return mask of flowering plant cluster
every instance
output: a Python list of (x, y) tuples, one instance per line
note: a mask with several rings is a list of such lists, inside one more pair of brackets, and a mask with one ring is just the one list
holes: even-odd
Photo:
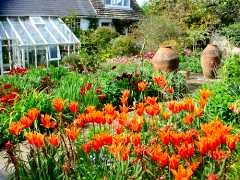
[(21, 67), (18, 67), (11, 69), (8, 74), (11, 75), (22, 75), (26, 74), (28, 70), (26, 69), (28, 68)]
[[(128, 178), (132, 177), (150, 179), (171, 179), (173, 176), (176, 180), (189, 179), (200, 176), (216, 179), (223, 176), (223, 169), (228, 161), (230, 163), (238, 150), (237, 145), (240, 139), (239, 135), (234, 133), (233, 129), (218, 119), (205, 123), (200, 123), (209, 98), (213, 94), (208, 90), (203, 89), (199, 92), (200, 98), (196, 99), (190, 98), (186, 98), (179, 100), (172, 100), (165, 102), (159, 102), (157, 97), (144, 96), (141, 102), (135, 102), (133, 106), (129, 106), (129, 97), (131, 92), (128, 89), (123, 91), (119, 103), (119, 107), (115, 107), (111, 104), (105, 104), (101, 110), (94, 106), (87, 106), (84, 111), (80, 112), (78, 102), (71, 102), (65, 107), (66, 101), (62, 99), (53, 99), (52, 106), (55, 114), (48, 114), (35, 108), (31, 109), (20, 118), (18, 122), (11, 122), (9, 126), (9, 132), (17, 139), (19, 135), (23, 134), (31, 147), (32, 158), (36, 157), (38, 164), (30, 167), (35, 167), (39, 164), (47, 162), (48, 170), (54, 165), (59, 169), (59, 174), (63, 173), (67, 176), (73, 176), (77, 173), (76, 168), (82, 164), (79, 173), (90, 166), (92, 171), (96, 167), (102, 166), (99, 171), (98, 178), (105, 178), (107, 176), (120, 173), (122, 177)], [(163, 76), (153, 77), (155, 83), (165, 91), (170, 94), (175, 91), (169, 85)], [(143, 93), (148, 87), (145, 81), (138, 82), (138, 91)], [(80, 96), (82, 96), (93, 86), (88, 84), (80, 89)], [(69, 116), (63, 114), (67, 112), (71, 114), (72, 121), (70, 123), (64, 120)], [(206, 174), (205, 167), (212, 167), (215, 166)], [(101, 89), (95, 89), (97, 93), (102, 94)], [(86, 133), (91, 133), (93, 129), (93, 134), (87, 137)], [(39, 161), (39, 155), (43, 160)], [(20, 168), (17, 164), (14, 168)], [(97, 157), (101, 160), (97, 162)], [(88, 169), (86, 173), (91, 173)]]
[(0, 111), (5, 109), (6, 105), (8, 105), (13, 106), (14, 102), (19, 99), (18, 89), (14, 88), (11, 84), (8, 84), (0, 83)]

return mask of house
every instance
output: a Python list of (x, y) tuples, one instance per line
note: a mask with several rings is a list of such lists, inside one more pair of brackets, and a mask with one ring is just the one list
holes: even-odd
[(139, 8), (135, 0), (0, 0), (0, 66), (1, 74), (8, 71), (12, 68), (20, 66), (24, 67), (37, 66), (43, 65), (47, 66), (52, 63), (58, 63), (62, 56), (67, 53), (73, 52), (80, 43), (79, 39), (72, 33), (69, 27), (65, 24), (61, 18), (62, 17), (70, 16), (74, 14), (76, 16), (74, 25), (84, 30), (88, 29), (90, 27), (93, 20), (97, 23), (97, 26), (114, 26), (114, 22), (121, 23), (121, 26), (138, 20), (140, 12)]

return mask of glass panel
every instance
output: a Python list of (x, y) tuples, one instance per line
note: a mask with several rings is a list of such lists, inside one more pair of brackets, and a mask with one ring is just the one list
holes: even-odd
[(60, 59), (59, 55), (60, 53), (59, 54), (59, 50), (58, 46), (49, 46), (49, 60), (58, 59)]
[(30, 17), (31, 21), (35, 24), (44, 24), (44, 22), (42, 18), (40, 17)]
[(35, 29), (31, 23), (30, 19), (29, 18), (25, 18), (21, 17), (21, 20), (31, 36), (34, 40), (35, 40), (36, 44), (43, 44), (41, 45), (45, 44), (43, 40)]
[[(55, 44), (58, 42), (55, 42), (55, 41), (47, 30), (46, 31), (45, 25), (41, 25), (40, 24), (36, 25), (36, 26), (42, 35), (48, 43), (49, 44)], [(53, 33), (55, 33), (54, 31)]]
[(105, 0), (105, 4), (107, 5), (111, 5), (111, 0)]
[(16, 37), (12, 29), (9, 24), (6, 20), (5, 18), (3, 21), (1, 21), (3, 25), (4, 29), (7, 33), (8, 34), (10, 39), (16, 39)]
[(7, 37), (3, 29), (2, 30), (2, 25), (0, 21), (0, 39), (7, 39)]
[(33, 45), (33, 43), (26, 32), (22, 27), (19, 21), (18, 22), (18, 18), (12, 17), (8, 19), (10, 20), (10, 21), (19, 35), (24, 45)]
[(53, 19), (52, 17), (53, 22), (62, 33), (67, 39), (69, 44), (70, 43), (78, 43), (74, 38), (73, 33), (71, 32), (66, 28), (64, 23), (55, 18)]
[(51, 23), (48, 18), (43, 18), (44, 21), (46, 26), (47, 26), (47, 27), (49, 31), (53, 32), (54, 37), (55, 37), (60, 44), (63, 44), (68, 43), (70, 42), (66, 42), (66, 41), (61, 35), (54, 27)]
[(124, 0), (124, 6), (129, 6), (130, 4), (130, 0)]

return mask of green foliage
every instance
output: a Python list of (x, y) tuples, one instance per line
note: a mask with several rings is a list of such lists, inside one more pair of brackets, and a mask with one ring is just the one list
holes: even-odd
[(141, 20), (140, 21), (138, 27), (133, 34), (136, 38), (137, 39), (139, 44), (142, 44), (145, 39), (145, 44), (146, 50), (153, 50), (158, 48), (160, 44), (161, 43), (168, 40), (176, 39), (181, 33), (181, 29), (178, 25), (176, 21), (172, 20), (171, 20), (167, 17), (162, 16), (150, 15), (151, 16), (147, 16)]
[(179, 68), (181, 70), (189, 71), (195, 73), (201, 73), (202, 71), (200, 60), (198, 57), (193, 56), (189, 57), (185, 56), (181, 56), (179, 57), (180, 61)]
[(108, 47), (110, 42), (112, 39), (117, 37), (118, 35), (118, 34), (113, 28), (105, 27), (100, 27), (95, 30), (95, 31), (92, 35), (92, 37), (98, 48), (102, 48), (103, 49)]
[(117, 56), (130, 55), (134, 55), (138, 53), (139, 51), (139, 49), (136, 44), (134, 39), (132, 37), (128, 36), (120, 36), (112, 40), (111, 45), (112, 43), (111, 48), (112, 54)]
[(225, 36), (236, 46), (240, 46), (240, 23), (238, 22), (239, 23), (235, 23), (223, 28), (221, 31), (221, 33)]
[(240, 72), (239, 70), (240, 66), (240, 56), (234, 55), (236, 56), (233, 56), (228, 58), (224, 61), (224, 65), (220, 71), (221, 77), (224, 81), (229, 82), (239, 82)]

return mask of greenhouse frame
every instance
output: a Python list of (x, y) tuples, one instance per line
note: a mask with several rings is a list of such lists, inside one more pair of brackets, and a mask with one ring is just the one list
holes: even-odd
[(75, 52), (76, 48), (80, 43), (79, 39), (73, 34), (69, 28), (60, 18), (56, 17), (24, 16), (19, 17), (0, 17), (0, 63), (1, 75), (7, 72), (13, 68), (20, 67), (33, 67), (44, 66), (48, 67), (52, 63), (59, 65), (59, 62), (63, 56), (72, 52)]

